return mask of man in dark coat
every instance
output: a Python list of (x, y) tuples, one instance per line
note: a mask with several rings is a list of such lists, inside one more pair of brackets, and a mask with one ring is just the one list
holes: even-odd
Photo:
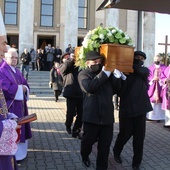
[[(80, 133), (82, 125), (82, 119), (83, 99), (83, 95), (81, 90), (77, 79), (79, 71), (79, 67), (76, 67), (75, 65), (75, 61), (74, 57), (70, 57), (70, 55), (69, 53), (65, 53), (62, 57), (62, 59), (63, 63), (61, 65), (59, 69), (63, 79), (63, 83), (64, 87), (63, 95), (66, 99), (67, 109), (66, 117), (66, 121), (65, 123), (67, 132), (70, 134), (72, 133), (72, 137), (79, 138), (81, 138)], [(75, 122), (73, 128), (74, 129), (71, 129), (72, 123), (73, 125), (73, 120), (76, 115), (76, 117)]]
[(62, 51), (59, 47), (58, 45), (55, 49), (55, 54), (54, 61), (60, 63), (61, 63), (61, 61)]
[(133, 63), (134, 73), (127, 74), (127, 79), (121, 83), (120, 97), (119, 116), (119, 133), (116, 140), (113, 150), (115, 160), (119, 163), (123, 163), (122, 162), (120, 155), (123, 148), (127, 141), (133, 136), (133, 149), (134, 153), (132, 165), (133, 169), (139, 169), (142, 159), (145, 134), (146, 124), (146, 113), (152, 110), (152, 107), (150, 103), (149, 97), (147, 92), (148, 88), (148, 80), (149, 72), (148, 68), (144, 67), (143, 65), (144, 61), (146, 58), (146, 54), (140, 51), (136, 51), (134, 54), (134, 65)]
[(25, 48), (23, 53), (22, 53), (20, 58), (21, 62), (21, 66), (20, 70), (23, 76), (24, 76), (24, 69), (26, 71), (26, 75), (25, 76), (26, 80), (28, 80), (29, 68), (29, 64), (31, 60), (31, 58), (30, 54), (26, 48)]
[(104, 71), (103, 60), (104, 58), (98, 52), (92, 51), (87, 53), (86, 58), (87, 69), (83, 70), (79, 73), (78, 79), (79, 83), (84, 95), (83, 108), (83, 114), (82, 118), (83, 124), (83, 135), (81, 143), (81, 154), (83, 163), (88, 167), (90, 166), (90, 161), (89, 156), (92, 150), (92, 145), (98, 140), (98, 149), (96, 165), (96, 170), (106, 170), (108, 166), (108, 158), (113, 135), (114, 111), (114, 107), (112, 99), (115, 92), (119, 90), (121, 81), (120, 76), (117, 78), (109, 71)]

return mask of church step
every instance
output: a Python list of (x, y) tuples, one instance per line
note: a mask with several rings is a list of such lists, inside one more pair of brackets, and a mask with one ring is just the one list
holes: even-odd
[(50, 72), (48, 71), (30, 71), (29, 74), (28, 79), (28, 83), (30, 87), (30, 94), (49, 94), (47, 95), (53, 96), (54, 94), (52, 93), (54, 93), (52, 89), (49, 86)]
[(31, 86), (41, 86), (48, 87), (49, 85), (49, 81), (45, 81), (45, 82), (40, 81), (32, 82), (28, 81), (28, 84)]
[(53, 90), (51, 89), (37, 89), (31, 88), (30, 90), (30, 94), (54, 94)]

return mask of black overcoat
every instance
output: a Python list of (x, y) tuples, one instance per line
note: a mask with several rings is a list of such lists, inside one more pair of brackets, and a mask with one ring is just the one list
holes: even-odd
[(52, 89), (54, 90), (58, 90), (62, 91), (63, 86), (63, 82), (62, 77), (60, 74), (61, 73), (58, 73), (55, 67), (51, 67), (53, 68), (50, 70), (50, 82), (52, 82)]
[(106, 74), (102, 71), (97, 75), (88, 68), (79, 73), (78, 78), (79, 83), (84, 95), (83, 104), (83, 116), (82, 120), (85, 122), (102, 125), (111, 124), (114, 122), (114, 111), (113, 100), (113, 96), (119, 89), (121, 80), (116, 78), (115, 78), (112, 73), (109, 78)]
[(145, 114), (153, 109), (152, 108), (149, 98), (148, 93), (148, 80), (149, 72), (148, 68), (144, 67), (140, 67), (136, 66), (138, 67), (134, 67), (134, 73), (132, 73), (128, 75), (126, 81), (122, 81), (121, 85), (121, 89), (119, 94), (120, 98), (119, 115), (120, 117), (125, 118), (131, 118), (140, 115)]
[(74, 60), (73, 60), (70, 59), (65, 62), (61, 64), (59, 69), (63, 79), (64, 90), (63, 95), (66, 98), (81, 98), (82, 100), (83, 95), (78, 82), (79, 67), (76, 67), (75, 64)]

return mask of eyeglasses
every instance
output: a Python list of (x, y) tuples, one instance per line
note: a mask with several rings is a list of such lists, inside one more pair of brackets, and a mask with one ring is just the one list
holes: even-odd
[(17, 61), (18, 57), (12, 56), (13, 57), (8, 57), (13, 60), (16, 59)]

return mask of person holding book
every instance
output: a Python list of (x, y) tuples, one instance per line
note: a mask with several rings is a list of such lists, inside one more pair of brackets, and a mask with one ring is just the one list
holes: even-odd
[[(19, 69), (15, 68), (18, 62), (18, 54), (15, 48), (10, 48), (6, 54), (5, 52), (5, 61), (0, 68), (0, 78), (2, 86), (2, 88), (7, 104), (7, 105), (9, 112), (11, 112), (15, 113), (18, 117), (19, 118), (28, 115), (27, 101), (29, 98), (29, 86), (26, 80), (21, 73)], [(29, 123), (27, 123), (22, 125), (21, 129), (21, 133), (20, 140), (18, 144), (18, 148), (17, 152), (15, 156), (17, 161), (23, 160), (26, 157), (27, 153), (28, 143), (28, 139), (32, 137), (31, 129)]]
[[(1, 88), (1, 81), (0, 83), (0, 170), (17, 170), (17, 165), (16, 161), (15, 156), (14, 156), (17, 150), (17, 145), (16, 141), (18, 136), (16, 130), (18, 128), (20, 128), (20, 126), (18, 126), (15, 120), (11, 120), (14, 118), (17, 118), (17, 116), (12, 113), (8, 113), (8, 111), (6, 103), (3, 92)], [(0, 54), (0, 67), (3, 62), (4, 62), (3, 57), (4, 57), (4, 53), (7, 51), (6, 42), (6, 33), (5, 28), (2, 17), (1, 10), (0, 11)]]

